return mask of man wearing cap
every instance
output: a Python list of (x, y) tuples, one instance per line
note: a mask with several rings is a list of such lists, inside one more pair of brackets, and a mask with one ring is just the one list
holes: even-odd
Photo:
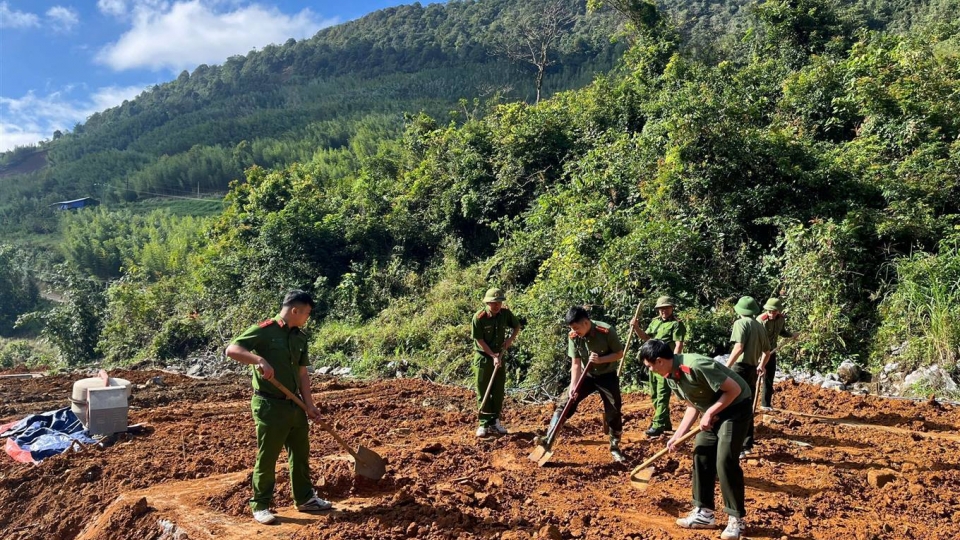
[[(672, 297), (662, 296), (657, 299), (655, 307), (658, 312), (658, 316), (652, 319), (645, 332), (640, 329), (639, 322), (635, 319), (631, 319), (630, 324), (636, 334), (643, 340), (656, 339), (672, 345), (674, 354), (682, 354), (686, 333), (686, 328), (682, 321), (678, 320), (674, 314), (675, 303)], [(652, 424), (644, 433), (649, 437), (656, 437), (662, 435), (664, 431), (672, 429), (669, 407), (670, 390), (663, 377), (655, 372), (649, 372), (649, 390), (654, 409)]]
[(664, 377), (672, 391), (688, 405), (676, 432), (667, 443), (669, 451), (676, 451), (678, 441), (691, 429), (699, 413), (701, 431), (695, 438), (693, 454), (693, 511), (676, 522), (680, 527), (690, 529), (706, 529), (716, 527), (715, 504), (715, 481), (719, 479), (725, 511), (728, 515), (727, 525), (719, 537), (724, 540), (739, 540), (743, 532), (745, 512), (745, 486), (743, 473), (738, 457), (749, 425), (752, 421), (752, 393), (745, 381), (731, 370), (707, 357), (695, 354), (675, 355), (668, 344), (655, 339), (647, 341), (641, 348), (640, 355), (646, 367)]
[[(569, 309), (565, 316), (564, 321), (570, 330), (568, 335), (567, 348), (571, 364), (571, 379), (567, 395), (555, 412), (551, 420), (550, 429), (558, 423), (568, 400), (574, 400), (567, 414), (567, 419), (573, 416), (581, 402), (595, 392), (599, 393), (604, 409), (603, 418), (605, 427), (609, 436), (611, 455), (614, 461), (622, 463), (626, 460), (619, 446), (623, 428), (621, 391), (617, 372), (619, 360), (623, 357), (624, 348), (612, 326), (604, 322), (591, 320), (587, 311), (581, 306), (574, 306)], [(591, 367), (584, 376), (581, 388), (577, 391), (576, 387), (587, 364)]]
[(772, 410), (772, 396), (774, 392), (774, 380), (777, 367), (777, 357), (778, 339), (782, 337), (787, 339), (795, 337), (794, 333), (787, 330), (785, 324), (785, 319), (782, 313), (784, 303), (778, 298), (769, 298), (763, 307), (765, 313), (761, 314), (757, 319), (765, 328), (771, 349), (771, 353), (765, 363), (761, 362), (757, 370), (758, 376), (763, 377), (763, 390), (761, 398), (761, 408), (765, 410)]
[[(512, 311), (504, 307), (505, 295), (500, 288), (490, 288), (482, 299), (486, 307), (476, 313), (472, 320), (471, 336), (475, 342), (474, 366), (478, 397), (478, 407), (483, 404), (483, 409), (478, 414), (479, 426), (476, 432), (477, 437), (507, 434), (508, 430), (501, 424), (500, 419), (504, 397), (506, 370), (502, 364), (505, 354), (520, 333), (521, 327), (520, 321)], [(494, 381), (485, 405), (482, 402), (492, 376)], [(505, 336), (508, 328), (512, 330), (509, 337)]]
[[(726, 365), (745, 380), (750, 389), (755, 389), (757, 381), (757, 366), (766, 362), (771, 349), (766, 331), (761, 323), (753, 318), (760, 313), (760, 309), (755, 299), (749, 296), (745, 296), (740, 298), (734, 308), (739, 317), (733, 325), (730, 341), (735, 344)], [(752, 452), (754, 441), (754, 427), (751, 419), (740, 457), (742, 458)]]

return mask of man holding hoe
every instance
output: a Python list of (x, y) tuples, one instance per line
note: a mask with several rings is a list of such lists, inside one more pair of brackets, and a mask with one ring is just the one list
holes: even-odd
[[(478, 414), (479, 426), (476, 432), (476, 437), (485, 437), (489, 435), (503, 435), (509, 433), (500, 420), (504, 398), (506, 373), (506, 369), (503, 363), (505, 354), (520, 333), (521, 327), (520, 321), (512, 311), (504, 307), (505, 295), (501, 289), (491, 288), (486, 293), (483, 299), (486, 307), (476, 313), (472, 320), (471, 335), (475, 343), (474, 365), (479, 410)], [(510, 337), (505, 336), (507, 329), (511, 329)]]
[(738, 458), (748, 428), (752, 423), (752, 393), (745, 381), (730, 369), (708, 357), (695, 354), (675, 354), (670, 346), (660, 340), (649, 340), (641, 347), (640, 354), (644, 363), (649, 369), (663, 377), (671, 390), (678, 398), (687, 402), (687, 408), (679, 426), (667, 445), (670, 451), (676, 451), (678, 443), (691, 428), (700, 413), (699, 432), (695, 437), (693, 468), (693, 509), (688, 516), (677, 520), (677, 524), (683, 528), (704, 529), (716, 527), (714, 485), (718, 477), (728, 522), (720, 538), (724, 540), (740, 540), (745, 512), (745, 490), (743, 472)]
[(276, 516), (270, 511), (275, 485), (275, 467), (282, 448), (286, 448), (289, 458), (289, 473), (294, 502), (299, 511), (308, 512), (328, 510), (333, 504), (315, 495), (309, 471), (309, 429), (307, 415), (294, 401), (290, 400), (269, 381), (274, 381), (299, 394), (312, 420), (319, 420), (321, 415), (313, 400), (308, 371), (307, 335), (301, 329), (308, 319), (315, 304), (311, 296), (304, 291), (294, 290), (285, 295), (279, 315), (251, 326), (232, 341), (226, 350), (227, 356), (241, 363), (254, 366), (252, 377), (253, 395), (251, 404), (257, 439), (257, 452), (252, 479), (253, 497), (249, 500), (254, 520), (262, 524), (276, 523)]
[[(623, 427), (621, 390), (617, 373), (618, 363), (624, 353), (624, 348), (620, 341), (614, 328), (607, 323), (591, 320), (586, 310), (580, 306), (574, 306), (568, 310), (564, 320), (570, 331), (568, 335), (568, 355), (571, 361), (571, 381), (566, 397), (556, 411), (550, 423), (551, 429), (560, 421), (568, 401), (572, 401), (564, 421), (574, 415), (579, 404), (585, 399), (595, 392), (599, 392), (604, 408), (604, 424), (608, 429), (611, 455), (614, 461), (622, 463), (626, 460), (619, 447)], [(577, 384), (583, 374), (583, 380), (578, 391)], [(589, 365), (589, 369), (584, 375), (584, 370)]]

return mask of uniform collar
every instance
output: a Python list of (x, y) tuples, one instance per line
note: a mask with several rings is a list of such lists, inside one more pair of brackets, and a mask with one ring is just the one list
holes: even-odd
[(682, 363), (676, 354), (672, 360), (672, 364), (670, 372), (667, 376), (675, 380), (680, 380), (681, 376), (681, 371), (680, 367)]
[(286, 330), (290, 331), (295, 329), (298, 327), (290, 327), (286, 320), (279, 314), (273, 318), (277, 323), (280, 328)]

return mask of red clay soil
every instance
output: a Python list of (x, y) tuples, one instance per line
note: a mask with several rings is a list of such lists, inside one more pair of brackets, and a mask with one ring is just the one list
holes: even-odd
[[(601, 426), (599, 398), (592, 398), (564, 428), (552, 463), (541, 469), (527, 459), (534, 433), (547, 421), (552, 406), (521, 406), (508, 401), (504, 420), (514, 433), (497, 439), (476, 440), (474, 395), (465, 389), (412, 380), (361, 382), (315, 378), (313, 392), (345, 439), (371, 448), (388, 460), (387, 474), (379, 483), (354, 476), (351, 463), (330, 436), (316, 429), (312, 435), (312, 471), (318, 494), (335, 501), (336, 511), (314, 516), (292, 510), (288, 479), (281, 465), (275, 502), (283, 524), (274, 527), (256, 525), (248, 515), (249, 481), (256, 443), (249, 408), (249, 382), (245, 377), (200, 381), (180, 376), (143, 371), (111, 373), (141, 383), (161, 374), (165, 385), (135, 390), (130, 421), (149, 425), (145, 434), (124, 438), (109, 448), (64, 453), (33, 467), (0, 458), (0, 537), (14, 539), (129, 538), (144, 540), (173, 537), (190, 538), (401, 539), (519, 539), (552, 538), (708, 539), (720, 537), (718, 530), (683, 531), (673, 521), (690, 508), (690, 447), (662, 459), (646, 492), (633, 489), (628, 480), (631, 467), (663, 447), (664, 439), (649, 441), (641, 433), (650, 423), (649, 400), (642, 394), (625, 396), (626, 433), (623, 448), (631, 459), (629, 467), (611, 463)], [(960, 535), (960, 410), (954, 406), (855, 396), (786, 382), (773, 402), (780, 410), (759, 417), (757, 453), (745, 462), (748, 538), (847, 539), (957, 539)], [(41, 379), (0, 379), (0, 423), (65, 405), (74, 377), (49, 377)], [(675, 423), (683, 408), (673, 403)]]

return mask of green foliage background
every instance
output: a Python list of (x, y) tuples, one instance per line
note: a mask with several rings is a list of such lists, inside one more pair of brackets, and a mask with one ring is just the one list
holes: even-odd
[[(230, 184), (222, 215), (209, 220), (97, 210), (63, 220), (64, 250), (73, 270), (105, 280), (80, 308), (97, 323), (94, 329), (64, 325), (57, 312), (45, 316), (47, 331), (70, 361), (103, 357), (113, 362), (214, 351), (251, 322), (273, 315), (286, 288), (299, 287), (315, 293), (319, 303), (311, 328), (316, 363), (352, 365), (365, 374), (388, 374), (402, 360), (427, 377), (458, 382), (468, 377), (470, 320), (487, 286), (501, 286), (527, 327), (513, 352), (511, 379), (517, 384), (551, 389), (564, 382), (564, 330), (559, 318), (571, 304), (589, 304), (595, 317), (624, 330), (638, 300), (649, 317), (656, 295), (673, 294), (692, 333), (688, 350), (710, 354), (724, 352), (737, 296), (783, 296), (791, 327), (804, 333), (780, 352), (785, 363), (824, 370), (850, 357), (878, 364), (888, 360), (893, 347), (911, 366), (935, 362), (955, 371), (960, 337), (957, 270), (960, 204), (960, 30), (957, 0), (916, 3), (894, 11), (888, 3), (843, 3), (826, 0), (770, 0), (740, 8), (710, 25), (719, 32), (708, 43), (676, 10), (660, 12), (643, 1), (605, 2), (626, 20), (622, 41), (629, 45), (616, 69), (578, 90), (558, 91), (535, 107), (522, 101), (462, 102), (457, 116), (410, 112), (392, 136), (388, 121), (371, 117), (344, 125), (341, 143), (307, 138), (296, 162), (263, 160), (257, 144), (231, 143), (244, 178)], [(423, 53), (403, 66), (431, 68), (430, 47), (398, 43)], [(482, 11), (498, 3), (483, 1), (449, 8)], [(90, 121), (88, 129), (111, 126), (112, 113)], [(183, 148), (202, 169), (205, 149)], [(345, 77), (357, 76), (353, 64), (331, 69)], [(216, 71), (223, 75), (239, 70), (233, 59)], [(690, 3), (687, 14), (708, 8)]]

